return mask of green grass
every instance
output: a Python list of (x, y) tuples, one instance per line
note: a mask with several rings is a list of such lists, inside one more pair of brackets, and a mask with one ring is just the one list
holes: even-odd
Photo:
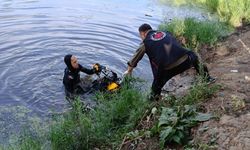
[(219, 90), (220, 86), (216, 85), (217, 84), (211, 85), (207, 84), (202, 77), (199, 77), (193, 86), (191, 87), (186, 95), (182, 97), (169, 96), (165, 97), (165, 99), (160, 106), (162, 109), (160, 113), (159, 122), (156, 122), (154, 126), (151, 130), (158, 133), (160, 138), (160, 142), (161, 148), (165, 148), (164, 147), (166, 143), (171, 144), (169, 145), (176, 143), (180, 145), (187, 144), (190, 139), (190, 129), (195, 126), (200, 122), (209, 120), (213, 116), (210, 114), (204, 114), (198, 112), (201, 104)]
[(42, 148), (42, 144), (40, 140), (39, 141), (37, 137), (34, 141), (34, 137), (26, 136), (25, 137), (24, 136), (22, 140), (21, 138), (20, 145), (17, 147), (13, 149), (27, 150), (29, 149), (36, 150), (40, 150)]
[(121, 89), (114, 93), (98, 93), (96, 96), (98, 104), (93, 110), (87, 111), (83, 108), (85, 108), (82, 104), (78, 98), (72, 102), (72, 110), (68, 112), (61, 116), (54, 116), (52, 120), (49, 125), (50, 129), (47, 134), (37, 135), (32, 135), (26, 134), (22, 135), (18, 140), (20, 142), (14, 143), (7, 147), (2, 147), (5, 149), (19, 149), (24, 150), (29, 149), (33, 149), (38, 150), (47, 148), (43, 148), (46, 143), (50, 145), (46, 147), (50, 147), (54, 150), (72, 150), (79, 149), (84, 150), (93, 149), (96, 147), (101, 149), (105, 149), (109, 148), (116, 149), (119, 145), (123, 137), (135, 127), (143, 114), (147, 108), (149, 103), (145, 95), (143, 95), (137, 87), (137, 81), (132, 80), (125, 83)]
[(43, 149), (44, 145), (43, 141), (42, 141), (41, 137), (37, 136), (38, 135), (33, 135), (29, 132), (25, 132), (27, 133), (24, 133), (20, 136), (16, 135), (18, 136), (18, 140), (14, 143), (8, 144), (10, 145), (0, 146), (0, 150), (28, 150), (30, 149), (35, 150), (39, 150)]
[[(80, 149), (85, 150), (97, 148), (104, 149), (117, 149), (124, 136), (131, 133), (145, 112), (149, 107), (150, 102), (147, 100), (146, 95), (142, 94), (139, 89), (137, 89), (134, 82), (131, 84), (125, 84), (120, 90), (115, 93), (99, 93), (96, 95), (98, 106), (92, 110), (88, 111), (85, 111), (84, 107), (78, 98), (72, 102), (72, 110), (61, 116), (55, 116), (50, 123), (50, 129), (48, 133), (33, 135), (25, 134), (19, 137), (18, 143), (14, 143), (8, 147), (3, 147), (3, 149), (21, 149), (19, 150), (33, 149), (37, 150), (50, 148), (54, 150), (69, 150)], [(187, 96), (175, 99), (176, 98), (168, 97), (167, 99), (170, 106), (176, 110), (176, 113), (181, 115), (183, 113), (177, 108), (183, 108), (186, 104), (193, 105), (192, 108), (194, 107), (205, 99), (211, 96), (216, 90), (213, 89), (213, 86), (209, 86), (200, 80), (189, 90)], [(159, 126), (157, 131), (162, 137), (161, 143), (169, 139), (174, 141), (181, 142), (184, 137), (184, 133), (190, 128), (189, 125), (182, 124), (183, 117), (181, 116), (180, 122), (177, 127), (171, 123), (171, 135), (164, 136), (162, 132), (166, 132), (164, 126), (170, 126), (167, 121)], [(181, 126), (188, 126), (185, 130), (178, 131), (183, 128)], [(185, 135), (186, 138), (189, 135)], [(179, 140), (179, 135), (181, 136)]]
[(144, 112), (148, 104), (144, 95), (143, 95), (136, 89), (130, 85), (125, 85), (116, 93), (101, 93), (97, 94), (98, 106), (93, 110), (87, 113), (82, 112), (82, 108), (78, 100), (73, 104), (74, 108), (70, 115), (63, 118), (63, 122), (59, 122), (52, 126), (51, 139), (53, 149), (92, 149), (95, 147), (112, 147), (113, 149), (117, 147), (126, 133), (130, 132), (137, 123), (140, 118)]
[(221, 22), (225, 22), (235, 27), (243, 25), (242, 24), (243, 20), (245, 20), (245, 22), (250, 23), (250, 0), (191, 0), (193, 1), (187, 0), (176, 0), (172, 1), (168, 0), (161, 0), (159, 1), (168, 4), (182, 5), (186, 5), (201, 6), (207, 9), (212, 13), (216, 13), (218, 15), (219, 19)]
[(190, 139), (190, 129), (195, 126), (200, 122), (206, 121), (214, 117), (210, 114), (205, 114), (199, 112), (201, 104), (206, 100), (212, 96), (219, 90), (220, 86), (215, 84), (211, 85), (207, 84), (203, 78), (199, 76), (193, 86), (189, 89), (187, 94), (183, 97), (167, 96), (161, 101), (153, 105), (155, 110), (161, 110), (158, 112), (154, 113), (154, 117), (159, 119), (155, 123), (154, 121), (154, 126), (150, 130), (145, 130), (132, 132), (132, 135), (139, 136), (141, 131), (145, 133), (149, 132), (150, 137), (155, 136), (159, 136), (159, 142), (162, 149), (166, 148), (166, 144), (173, 146), (177, 144), (179, 145), (183, 145), (187, 144)]
[(231, 1), (225, 0), (196, 0), (197, 2), (207, 7), (212, 12), (216, 12), (218, 15), (220, 19), (220, 21), (226, 22), (233, 26), (237, 27), (242, 25), (242, 20), (244, 20), (244, 19), (248, 22), (250, 22), (250, 0), (229, 0)]
[(213, 45), (219, 38), (224, 36), (228, 34), (230, 30), (226, 25), (221, 23), (208, 21), (200, 21), (196, 20), (193, 18), (187, 18), (183, 20), (174, 19), (173, 21), (166, 23), (164, 23), (159, 26), (159, 30), (168, 31), (172, 33), (176, 38), (180, 40), (183, 45), (188, 48), (198, 51), (199, 48), (205, 44), (209, 45)]
[(166, 97), (166, 99), (170, 105), (170, 107), (177, 106), (192, 105), (196, 105), (197, 107), (205, 101), (203, 100), (205, 100), (212, 97), (214, 93), (216, 93), (221, 87), (221, 86), (217, 84), (212, 84), (210, 85), (200, 76), (199, 75), (195, 82), (190, 88), (185, 96), (181, 97), (169, 96)]
[(220, 86), (215, 84), (210, 86), (207, 83), (203, 82), (198, 82), (189, 89), (189, 93), (185, 96), (176, 102), (179, 105), (195, 105), (200, 104), (206, 99), (211, 98), (212, 95), (217, 92), (220, 88)]
[(124, 85), (123, 89), (122, 89), (117, 93), (111, 94), (102, 94), (98, 95), (98, 100), (103, 103), (91, 114), (91, 116), (95, 122), (93, 126), (95, 129), (95, 142), (99, 141), (100, 144), (107, 143), (112, 143), (114, 146), (120, 143), (120, 142), (126, 133), (133, 129), (137, 122), (140, 118), (148, 106), (148, 102), (145, 95), (142, 94), (137, 90), (129, 85)]

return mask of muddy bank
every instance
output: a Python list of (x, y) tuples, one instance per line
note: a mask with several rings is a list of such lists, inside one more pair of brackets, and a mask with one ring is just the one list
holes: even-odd
[[(207, 111), (207, 112), (211, 112), (221, 119), (216, 120), (212, 120), (204, 123), (199, 127), (194, 136), (196, 141), (197, 142), (209, 144), (216, 145), (218, 149), (230, 149), (245, 150), (249, 149), (250, 145), (250, 77), (250, 26), (246, 26), (233, 34), (219, 43), (212, 49), (206, 49), (206, 53), (210, 55), (204, 55), (209, 63), (211, 74), (217, 76), (217, 83), (223, 87), (221, 89), (214, 97), (203, 104)], [(205, 131), (202, 129), (206, 129)]]

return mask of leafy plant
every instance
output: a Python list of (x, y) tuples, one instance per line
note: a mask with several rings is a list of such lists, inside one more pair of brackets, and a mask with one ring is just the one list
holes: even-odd
[(194, 126), (198, 124), (198, 122), (206, 121), (213, 117), (209, 114), (200, 113), (196, 112), (196, 108), (194, 106), (186, 105), (184, 106), (176, 106), (172, 108), (168, 108), (164, 107), (163, 106), (161, 115), (159, 119), (158, 127), (160, 134), (160, 143), (161, 147), (164, 147), (165, 142), (174, 142), (180, 144), (181, 144), (185, 143), (189, 135), (189, 129)]

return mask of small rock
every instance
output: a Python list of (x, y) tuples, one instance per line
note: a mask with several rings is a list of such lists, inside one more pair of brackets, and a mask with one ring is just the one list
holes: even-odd
[(222, 92), (221, 91), (218, 95), (221, 97), (224, 97), (226, 95)]
[(227, 47), (223, 45), (219, 47), (218, 46), (216, 53), (217, 55), (221, 56), (225, 56), (229, 55), (229, 51)]
[(238, 70), (230, 70), (230, 72), (234, 73), (238, 73)]
[(249, 57), (243, 56), (244, 57), (240, 57), (236, 58), (237, 63), (240, 64), (246, 64), (250, 63)]
[(245, 80), (250, 81), (250, 77), (246, 76), (245, 75)]

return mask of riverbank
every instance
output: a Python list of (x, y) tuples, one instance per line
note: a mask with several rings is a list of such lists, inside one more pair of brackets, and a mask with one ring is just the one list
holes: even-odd
[[(2, 147), (2, 149), (100, 149), (150, 149), (157, 150), (162, 148), (189, 149), (245, 149), (249, 147), (249, 110), (249, 65), (250, 30), (249, 26), (244, 27), (236, 32), (226, 37), (223, 37), (229, 33), (226, 27), (222, 24), (208, 21), (204, 22), (188, 18), (184, 20), (175, 20), (166, 25), (160, 27), (163, 30), (167, 30), (173, 32), (185, 47), (193, 49), (198, 52), (203, 59), (208, 65), (212, 75), (217, 77), (217, 82), (208, 86), (202, 79), (194, 77), (192, 69), (179, 76), (170, 81), (164, 89), (169, 94), (164, 96), (162, 100), (158, 102), (148, 102), (146, 94), (141, 92), (140, 88), (129, 85), (124, 87), (121, 91), (111, 94), (100, 93), (96, 97), (98, 105), (95, 109), (91, 110), (86, 109), (77, 101), (73, 103), (72, 110), (60, 116), (54, 116), (49, 124), (49, 131), (42, 130), (38, 130), (29, 135), (28, 133), (20, 136), (20, 139), (8, 146)], [(198, 122), (207, 121), (198, 126)]]
[[(233, 33), (229, 36), (218, 42), (214, 46), (210, 47), (205, 46), (201, 52), (200, 50), (200, 55), (205, 59), (210, 69), (211, 74), (217, 78), (217, 80), (215, 84), (209, 86), (200, 84), (201, 86), (196, 85), (197, 88), (192, 87), (189, 81), (194, 79), (187, 78), (187, 74), (192, 75), (194, 71), (190, 70), (182, 75), (174, 78), (172, 82), (175, 82), (176, 88), (172, 91), (173, 95), (186, 95), (182, 98), (182, 103), (196, 106), (198, 111), (208, 114), (212, 114), (214, 118), (195, 127), (190, 130), (189, 142), (183, 145), (166, 142), (165, 148), (184, 149), (237, 149), (244, 150), (248, 149), (250, 141), (249, 134), (250, 127), (249, 124), (250, 119), (249, 117), (250, 113), (249, 109), (250, 107), (249, 99), (250, 101), (249, 88), (250, 79), (249, 81), (250, 72), (249, 68), (250, 62), (250, 53), (249, 49), (250, 45), (249, 41), (250, 33), (250, 26), (245, 26)], [(160, 134), (158, 131), (155, 136), (148, 138), (144, 136), (141, 138), (134, 138), (130, 144), (135, 146), (137, 150), (146, 149), (155, 149), (153, 150), (161, 149), (160, 142)], [(145, 128), (140, 130), (146, 130), (150, 129), (152, 131), (154, 125), (158, 125), (160, 116), (163, 113), (160, 113), (155, 116), (149, 115), (145, 117), (143, 123), (146, 125), (151, 124), (151, 128)], [(178, 103), (171, 104), (172, 98), (164, 98), (156, 108), (161, 112), (161, 107), (178, 106)], [(189, 86), (189, 91), (187, 92), (183, 86)], [(122, 149), (128, 149), (129, 144), (125, 142), (128, 145)], [(188, 96), (191, 100), (185, 102)], [(174, 98), (175, 102), (181, 98)]]
[(44, 124), (37, 124), (36, 128), (24, 128), (24, 131), (22, 135), (17, 135), (8, 144), (0, 146), (0, 149), (56, 149), (60, 150), (65, 149), (65, 150), (72, 149), (92, 149), (96, 148), (105, 149), (109, 148), (116, 149), (119, 145), (124, 135), (131, 131), (136, 126), (137, 122), (149, 106), (149, 101), (147, 101), (146, 94), (141, 92), (140, 87), (144, 85), (144, 82), (133, 78), (126, 78), (121, 89), (115, 92), (100, 92), (95, 94), (93, 101), (95, 100), (98, 105), (93, 108), (86, 106), (83, 99), (77, 98), (70, 102), (72, 105), (72, 109), (65, 113), (52, 116), (45, 128), (44, 129)]
[[(217, 77), (217, 81), (214, 87), (203, 85), (198, 83), (194, 86), (190, 85), (195, 79), (186, 76), (194, 74), (191, 70), (171, 80), (167, 86), (165, 91), (171, 91), (174, 97), (168, 96), (162, 100), (156, 109), (161, 112), (153, 116), (150, 112), (144, 119), (143, 124), (147, 124), (145, 128), (135, 130), (136, 133), (151, 131), (154, 133), (150, 139), (145, 136), (137, 136), (136, 138), (130, 139), (122, 143), (122, 149), (128, 149), (131, 145), (139, 150), (144, 149), (208, 149), (237, 149), (246, 150), (249, 146), (249, 111), (249, 78), (249, 62), (250, 58), (249, 43), (249, 37), (250, 29), (248, 24), (249, 20), (246, 15), (248, 8), (244, 8), (241, 12), (237, 12), (237, 9), (241, 9), (233, 2), (229, 2), (229, 4), (225, 4), (225, 1), (218, 1), (214, 0), (214, 5), (210, 5), (213, 1), (196, 1), (199, 3), (206, 4), (210, 11), (216, 12), (223, 22), (211, 21), (200, 21), (190, 18), (182, 20), (175, 20), (165, 23), (160, 26), (160, 30), (170, 31), (175, 35), (182, 45), (199, 53), (201, 58), (208, 64), (211, 74)], [(182, 120), (190, 120), (190, 114), (186, 116), (184, 112), (180, 111), (183, 106), (182, 104), (196, 107), (198, 111), (212, 115), (213, 119), (204, 123), (199, 126), (195, 127)], [(230, 10), (233, 15), (229, 16), (220, 13)], [(190, 131), (186, 131), (190, 136), (185, 136), (185, 127), (189, 126)], [(239, 26), (243, 24), (245, 25), (236, 29), (236, 31), (229, 26)], [(174, 124), (170, 119), (175, 118)], [(169, 110), (173, 116), (169, 115), (168, 112)], [(162, 128), (162, 123), (166, 126)], [(179, 110), (173, 109), (177, 107)], [(223, 8), (226, 5), (230, 6)], [(175, 101), (181, 101), (180, 103)]]
[(225, 0), (191, 0), (193, 1), (185, 0), (176, 0), (172, 1), (168, 0), (160, 0), (163, 4), (181, 6), (200, 7), (207, 9), (210, 13), (215, 14), (219, 17), (218, 18), (219, 22), (223, 22), (235, 27), (238, 27), (243, 26), (250, 21), (250, 13), (249, 9), (250, 5), (250, 1), (248, 0), (233, 0), (229, 1)]
[(250, 127), (250, 77), (250, 68), (249, 70), (250, 62), (250, 26), (246, 26), (236, 32), (222, 41), (217, 44), (211, 52), (211, 54), (208, 58), (208, 62), (210, 63), (211, 73), (218, 77), (217, 83), (223, 86), (218, 93), (211, 99), (203, 104), (207, 111), (215, 113), (220, 119), (216, 120), (212, 120), (205, 123), (200, 126), (196, 131), (194, 136), (196, 141), (207, 144), (212, 143), (217, 146), (218, 149), (230, 149), (245, 150), (249, 148), (250, 139), (249, 135)]
[[(236, 144), (242, 150), (246, 149), (248, 145), (249, 115), (249, 69), (246, 68), (249, 66), (249, 41), (250, 27), (246, 26), (221, 40), (210, 46), (204, 44), (199, 53), (208, 65), (212, 75), (217, 77), (217, 83), (208, 85), (199, 78), (194, 78), (194, 70), (191, 69), (183, 74), (172, 79), (170, 84), (163, 88), (166, 91), (171, 91), (160, 102), (148, 102), (145, 94), (139, 93), (140, 89), (133, 87), (126, 88), (119, 92), (111, 95), (101, 94), (96, 97), (99, 103), (98, 107), (88, 113), (84, 112), (80, 104), (75, 102), (71, 111), (60, 118), (55, 118), (51, 124), (49, 133), (46, 138), (42, 137), (32, 137), (22, 140), (23, 144), (18, 145), (18, 147), (38, 149), (44, 147), (44, 143), (48, 143), (52, 149), (134, 149), (140, 150), (145, 149), (157, 150), (162, 148), (187, 149), (211, 149), (234, 148)], [(164, 115), (168, 111), (179, 116), (178, 123), (173, 126), (174, 131), (182, 130), (183, 132), (176, 132), (162, 139), (166, 132), (160, 123), (165, 126), (169, 123), (160, 121), (165, 117), (170, 118)], [(205, 113), (200, 117), (200, 121), (211, 120), (197, 125), (197, 119), (183, 124), (183, 121), (189, 117), (191, 120), (201, 113)]]

